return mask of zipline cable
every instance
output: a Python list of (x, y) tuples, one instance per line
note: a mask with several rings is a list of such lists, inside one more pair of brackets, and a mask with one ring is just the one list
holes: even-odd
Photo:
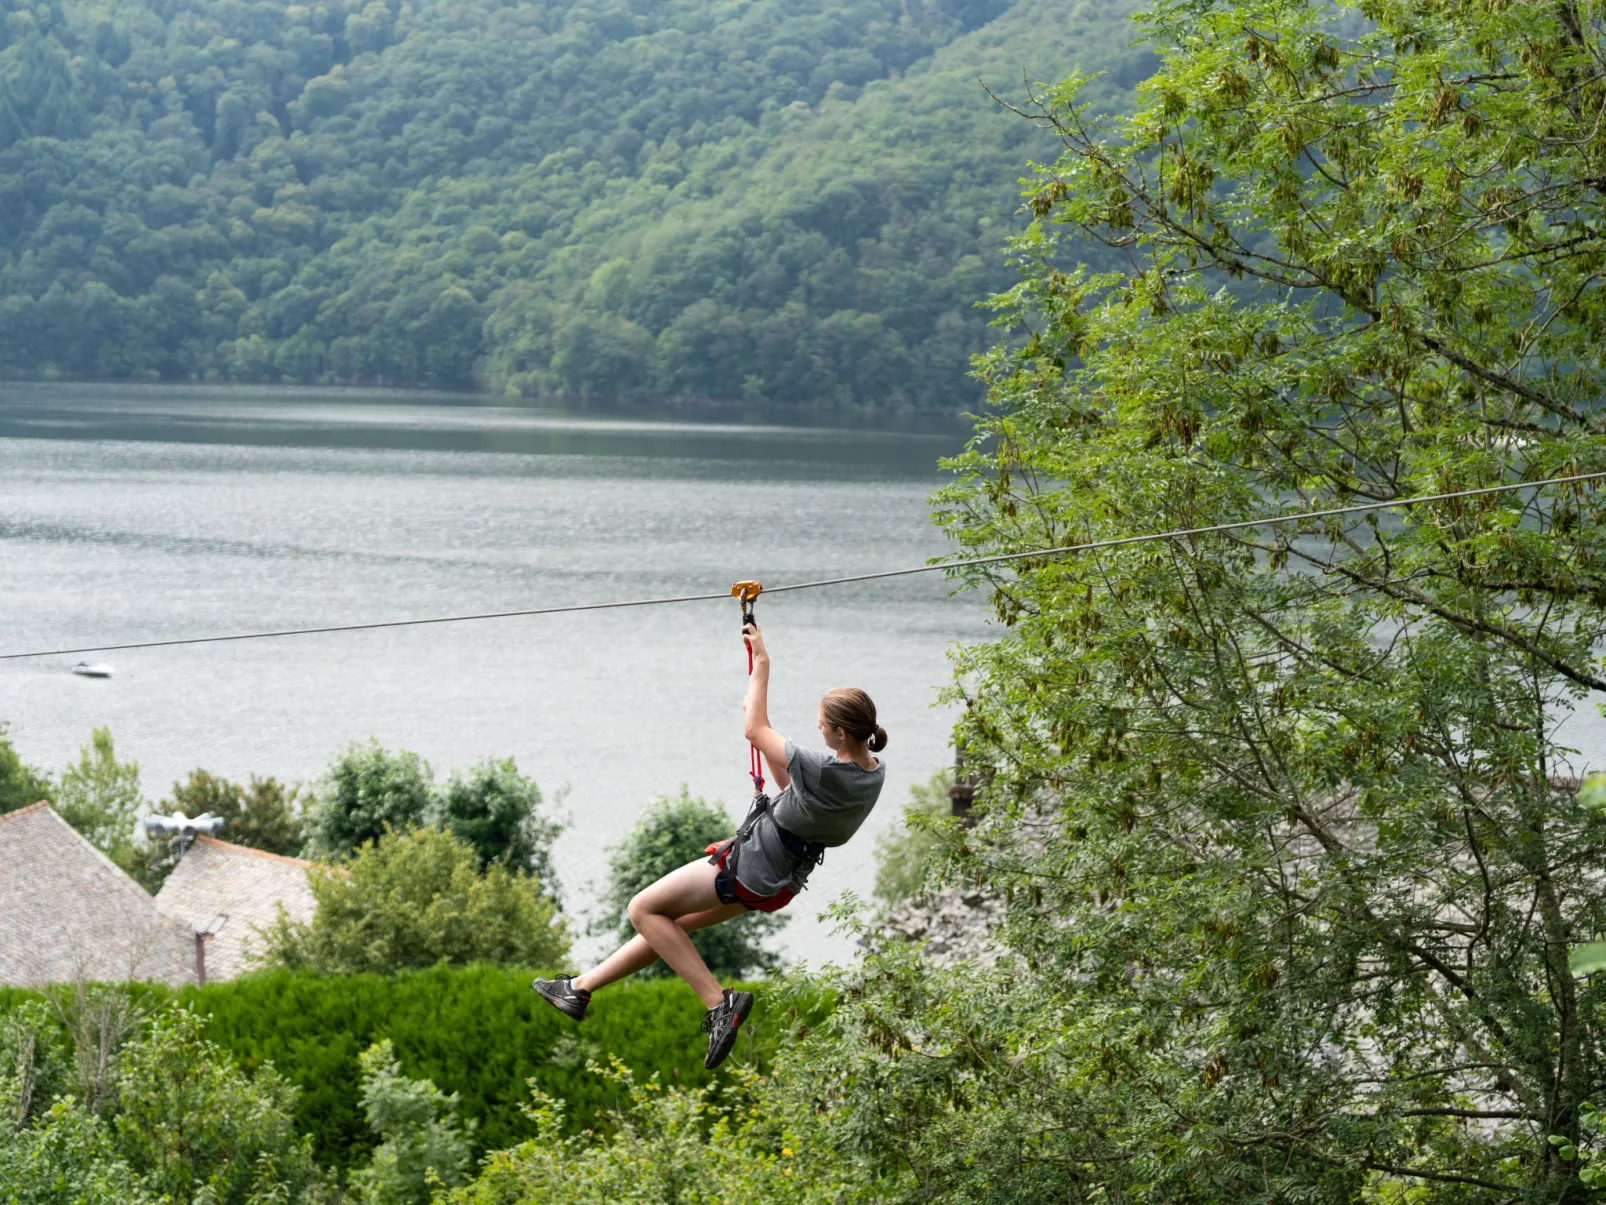
[[(800, 591), (935, 572), (1050, 557), (1299, 522), (1540, 488), (1606, 479), (1606, 471), (1595, 472), (1314, 511), (1296, 513), (1011, 553), (932, 563), (878, 572), (764, 587), (764, 594)], [(503, 611), (228, 634), (0, 654), (0, 661), (326, 634), (665, 605), (725, 600), (732, 597), (728, 589), (715, 593), (659, 597)]]

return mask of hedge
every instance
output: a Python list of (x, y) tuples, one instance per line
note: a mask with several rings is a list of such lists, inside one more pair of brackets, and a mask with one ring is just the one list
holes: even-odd
[[(154, 1000), (174, 999), (211, 1019), (206, 1033), (250, 1070), (269, 1060), (301, 1089), (296, 1110), (298, 1129), (313, 1136), (319, 1162), (344, 1168), (366, 1161), (374, 1142), (360, 1111), (357, 1055), (373, 1042), (390, 1037), (408, 1077), (432, 1079), (443, 1091), (460, 1094), (459, 1116), (476, 1120), (475, 1153), (512, 1146), (535, 1132), (518, 1107), (529, 1099), (528, 1080), (567, 1103), (570, 1128), (577, 1130), (597, 1124), (598, 1115), (623, 1102), (617, 1088), (585, 1069), (586, 1059), (620, 1058), (643, 1080), (656, 1073), (669, 1083), (701, 1086), (720, 1074), (703, 1069), (702, 1004), (685, 984), (677, 980), (627, 981), (598, 994), (584, 1023), (577, 1025), (533, 995), (528, 986), (533, 973), (483, 965), (464, 968), (441, 967), (391, 976), (372, 974), (338, 977), (279, 971), (175, 991), (135, 984), (137, 995)], [(777, 1004), (766, 1012), (763, 996), (728, 1066), (766, 1066), (780, 1038), (801, 1020), (793, 1006)], [(0, 987), (0, 1010), (12, 1006), (33, 993)]]

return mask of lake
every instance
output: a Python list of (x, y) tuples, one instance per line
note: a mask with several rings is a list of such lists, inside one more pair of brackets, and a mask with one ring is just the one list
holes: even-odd
[[(963, 444), (958, 423), (877, 427), (846, 420), (816, 427), (761, 414), (735, 421), (576, 413), (394, 392), (48, 385), (0, 385), (0, 651), (9, 652), (718, 591), (745, 577), (777, 584), (918, 564), (948, 549), (929, 521), (928, 495), (943, 481), (935, 462)], [(151, 802), (195, 766), (241, 780), (253, 773), (310, 781), (347, 742), (369, 738), (422, 753), (441, 776), (485, 757), (512, 757), (552, 795), (564, 788), (568, 828), (554, 851), (569, 911), (585, 913), (606, 868), (606, 853), (654, 795), (687, 786), (740, 816), (749, 795), (740, 706), (746, 675), (735, 601), (109, 653), (117, 675), (104, 682), (70, 675), (71, 656), (0, 663), (0, 714), (25, 759), (59, 770), (99, 724), (110, 724), (120, 756), (137, 758)], [(793, 959), (817, 963), (852, 951), (818, 914), (845, 890), (870, 894), (875, 832), (898, 822), (909, 788), (949, 762), (952, 712), (937, 703), (953, 645), (987, 636), (982, 599), (952, 596), (939, 573), (763, 598), (757, 609), (773, 651), (772, 720), (781, 731), (816, 745), (815, 708), (824, 689), (852, 683), (870, 691), (890, 736), (887, 789), (871, 822), (849, 847), (831, 852), (791, 914), (785, 944)]]

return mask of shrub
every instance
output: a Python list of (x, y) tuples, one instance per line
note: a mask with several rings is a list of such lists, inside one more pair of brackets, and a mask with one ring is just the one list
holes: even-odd
[(538, 1092), (529, 1112), (538, 1133), (516, 1148), (491, 1154), (476, 1182), (441, 1199), (444, 1205), (522, 1205), (526, 1202), (560, 1200), (570, 1205), (674, 1205), (687, 1200), (835, 1205), (874, 1200), (872, 1189), (823, 1137), (811, 1111), (793, 1111), (769, 1096), (770, 1085), (749, 1072), (726, 1090), (671, 1087), (654, 1078), (641, 1083), (617, 1060), (608, 1072), (593, 1067), (626, 1097), (605, 1126), (566, 1135), (562, 1102)]
[(152, 1196), (143, 1188), (133, 1170), (117, 1155), (106, 1127), (76, 1100), (63, 1099), (50, 1106), (36, 1124), (24, 1127), (0, 1112), (0, 1199), (13, 1205), (156, 1205)]
[(513, 874), (495, 862), (482, 875), (474, 849), (446, 833), (427, 828), (405, 833), (393, 832), (359, 849), (345, 870), (326, 868), (310, 873), (308, 883), (318, 907), (310, 923), (291, 922), (283, 913), (268, 934), (263, 960), (270, 964), (333, 973), (378, 972), (427, 967), (443, 961), (457, 966), (476, 961), (524, 965), (553, 965), (568, 957), (569, 939), (566, 923), (535, 878)]
[[(635, 934), (626, 916), (626, 908), (634, 895), (666, 874), (705, 855), (708, 844), (732, 836), (735, 826), (723, 809), (689, 793), (684, 785), (678, 797), (658, 796), (649, 805), (643, 817), (621, 841), (610, 849), (609, 875), (596, 930), (614, 935), (623, 943)], [(778, 914), (752, 913), (692, 934), (692, 940), (713, 973), (719, 978), (738, 977), (760, 970), (771, 970), (778, 964), (778, 956), (761, 944), (785, 925), (788, 918)], [(661, 962), (644, 972), (650, 977), (669, 974)]]
[(128, 1045), (121, 1059), (117, 1108), (112, 1120), (115, 1149), (153, 1193), (174, 1201), (198, 1199), (198, 1188), (218, 1204), (266, 1201), (278, 1190), (291, 1200), (320, 1180), (308, 1140), (298, 1136), (292, 1119), (296, 1092), (271, 1065), (260, 1067), (252, 1077), (245, 1076), (228, 1056), (202, 1037), (203, 1019), (180, 1007), (160, 1012), (146, 1034)]
[[(207, 1202), (213, 1205), (266, 1205), (274, 1201), (305, 1201), (321, 1192), (323, 1176), (313, 1161), (311, 1141), (296, 1134), (293, 1114), (296, 1092), (269, 1065), (245, 1075), (228, 1053), (202, 1037), (203, 1019), (167, 1002), (132, 1037), (120, 1022), (108, 1029), (94, 1018), (143, 1016), (146, 1011), (118, 989), (99, 987), (57, 996), (51, 1008), (35, 996), (0, 1017), (0, 1198), (10, 1205), (97, 1205), (101, 1202)], [(58, 1093), (48, 1107), (38, 1108), (37, 1095), (48, 1088)], [(67, 1084), (69, 1062), (77, 1069), (76, 1085)], [(31, 1075), (34, 1101), (23, 1095)], [(84, 1074), (90, 1062), (103, 1074)]]
[(0, 1086), (0, 1115), (20, 1125), (48, 1109), (55, 1097), (70, 1094), (73, 1080), (72, 1054), (51, 1010), (43, 1000), (28, 1000), (0, 1015)]

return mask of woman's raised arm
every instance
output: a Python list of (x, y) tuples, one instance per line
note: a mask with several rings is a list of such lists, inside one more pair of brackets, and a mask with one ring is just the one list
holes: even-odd
[(755, 623), (744, 626), (743, 635), (752, 651), (753, 665), (744, 705), (744, 734), (746, 739), (759, 749), (764, 758), (776, 787), (783, 790), (790, 784), (785, 749), (785, 738), (770, 726), (767, 710), (767, 697), (770, 667), (770, 657), (759, 628)]

